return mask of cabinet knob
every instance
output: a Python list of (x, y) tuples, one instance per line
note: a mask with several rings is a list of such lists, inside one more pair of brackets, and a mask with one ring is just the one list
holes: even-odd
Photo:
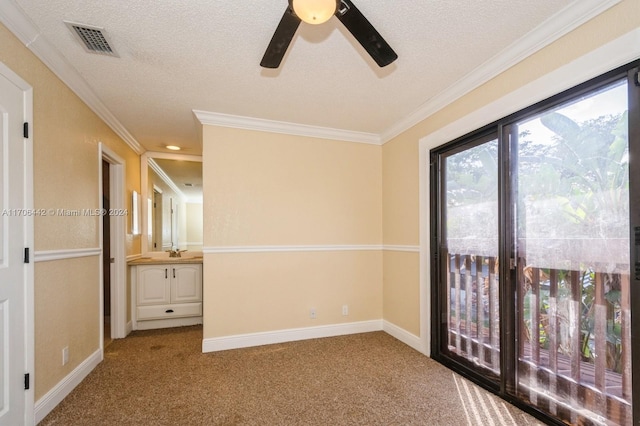
[(168, 309), (164, 312), (168, 313), (172, 313), (175, 311), (172, 309)]

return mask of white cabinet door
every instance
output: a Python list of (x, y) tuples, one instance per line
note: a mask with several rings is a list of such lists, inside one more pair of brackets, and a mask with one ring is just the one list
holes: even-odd
[(137, 295), (137, 305), (170, 304), (171, 284), (170, 274), (172, 265), (146, 265), (142, 266), (138, 266)]
[(202, 265), (198, 264), (183, 264), (179, 265), (170, 265), (171, 269), (171, 277), (172, 281), (171, 292), (171, 303), (177, 303), (198, 302), (202, 301)]

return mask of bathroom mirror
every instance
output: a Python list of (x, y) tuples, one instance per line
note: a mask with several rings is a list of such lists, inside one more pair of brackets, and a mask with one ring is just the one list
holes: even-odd
[(153, 152), (147, 152), (141, 156), (141, 186), (142, 250), (143, 254), (160, 253), (170, 250), (187, 250), (191, 252), (202, 251), (202, 157), (189, 155)]

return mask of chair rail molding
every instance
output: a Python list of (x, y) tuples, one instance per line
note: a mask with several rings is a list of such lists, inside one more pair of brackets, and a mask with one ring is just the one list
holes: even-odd
[(80, 258), (83, 257), (98, 256), (102, 253), (102, 249), (98, 247), (94, 248), (68, 249), (37, 251), (34, 252), (34, 261), (39, 262), (54, 261), (59, 260)]

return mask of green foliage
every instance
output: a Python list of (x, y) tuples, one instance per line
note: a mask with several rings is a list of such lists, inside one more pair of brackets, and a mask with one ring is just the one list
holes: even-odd
[(446, 189), (448, 206), (455, 206), (466, 205), (488, 200), (497, 200), (497, 173), (498, 169), (497, 162), (498, 152), (496, 140), (464, 151), (449, 157), (446, 166)]
[(547, 211), (542, 213), (549, 229), (558, 230), (564, 236), (593, 234), (596, 230), (610, 238), (625, 236), (626, 224), (616, 219), (623, 217), (628, 210), (628, 114), (608, 115), (578, 123), (558, 112), (552, 112), (540, 117), (540, 122), (555, 134), (551, 143), (538, 143), (526, 140), (519, 143), (520, 151), (520, 162), (518, 173), (520, 197), (531, 202), (538, 200), (549, 200)]

